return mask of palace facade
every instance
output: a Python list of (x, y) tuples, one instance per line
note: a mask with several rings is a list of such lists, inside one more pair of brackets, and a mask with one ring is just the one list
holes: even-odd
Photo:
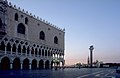
[(63, 29), (61, 29), (50, 23), (49, 22), (42, 19), (33, 15), (27, 11), (26, 11), (23, 9), (17, 8), (16, 5), (13, 5), (6, 0), (0, 0), (0, 69), (49, 69), (53, 67), (56, 63), (59, 66), (64, 66), (65, 61), (64, 58), (64, 40), (65, 30)]

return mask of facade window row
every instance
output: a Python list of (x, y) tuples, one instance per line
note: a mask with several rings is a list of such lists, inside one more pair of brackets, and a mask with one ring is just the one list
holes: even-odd
[(30, 47), (30, 45), (23, 45), (19, 43), (20, 44), (14, 43), (10, 43), (12, 42), (5, 43), (3, 40), (0, 44), (0, 51), (4, 51), (8, 53), (9, 54), (16, 54), (20, 55), (33, 56), (41, 57), (45, 56), (50, 57), (59, 57), (61, 58), (65, 55), (62, 53), (61, 52), (60, 50), (56, 50), (48, 48), (36, 47), (32, 46), (34, 47)]
[[(19, 20), (19, 16), (18, 13), (15, 13), (14, 20), (17, 21)], [(25, 20), (25, 24), (28, 24), (28, 18), (26, 16)]]
[[(23, 23), (19, 23), (17, 27), (17, 33), (24, 34), (25, 35), (26, 28), (25, 27)], [(45, 40), (45, 33), (42, 31), (40, 31), (39, 36), (40, 41), (41, 40)], [(54, 43), (57, 44), (58, 44), (58, 37), (56, 35), (54, 38)]]

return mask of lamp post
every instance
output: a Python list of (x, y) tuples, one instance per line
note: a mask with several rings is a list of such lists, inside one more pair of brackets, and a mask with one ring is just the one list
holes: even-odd
[(92, 44), (89, 49), (90, 51), (90, 66), (92, 69), (93, 57), (93, 53), (92, 55), (94, 48)]

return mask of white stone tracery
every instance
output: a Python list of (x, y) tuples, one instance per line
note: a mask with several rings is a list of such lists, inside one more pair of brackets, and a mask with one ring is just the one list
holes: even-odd
[[(3, 47), (4, 49), (3, 51), (0, 47), (0, 55), (4, 56), (0, 58), (0, 64), (2, 59), (2, 58), (7, 57), (9, 58), (10, 62), (10, 69), (13, 69), (13, 62), (15, 58), (19, 58), (20, 60), (20, 69), (23, 69), (23, 62), (25, 59), (26, 57), (29, 61), (29, 69), (31, 69), (32, 61), (33, 59), (37, 60), (37, 68), (41, 68), (39, 66), (39, 61), (42, 60), (43, 60), (43, 66), (44, 68), (47, 67), (45, 63), (47, 62), (45, 61), (50, 61), (46, 63), (49, 63), (48, 68), (51, 68), (52, 61), (55, 59), (57, 59), (61, 62), (63, 63), (62, 65), (64, 65), (64, 58), (64, 54), (63, 50), (54, 49), (51, 47), (40, 44), (37, 44), (26, 40), (22, 40), (18, 38), (16, 38), (10, 37), (6, 35), (0, 42), (0, 46), (4, 46), (3, 45), (4, 42), (5, 47)], [(43, 52), (41, 51), (44, 51), (44, 55), (42, 54)], [(32, 51), (33, 49), (33, 53), (32, 55)], [(15, 52), (13, 51), (16, 50)], [(20, 51), (22, 52), (19, 52)]]

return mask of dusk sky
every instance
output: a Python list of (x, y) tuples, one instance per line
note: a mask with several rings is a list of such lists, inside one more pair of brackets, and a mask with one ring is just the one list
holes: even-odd
[(38, 16), (46, 20), (59, 27), (60, 28), (65, 28), (65, 57), (66, 65), (71, 65), (77, 63), (77, 62), (86, 63), (89, 53), (89, 46), (92, 45), (95, 47), (93, 54), (94, 58), (94, 61), (97, 60), (105, 62), (112, 62), (112, 63), (116, 62), (120, 62), (120, 0), (8, 0), (13, 4), (14, 4), (19, 7), (28, 11), (34, 15)]

